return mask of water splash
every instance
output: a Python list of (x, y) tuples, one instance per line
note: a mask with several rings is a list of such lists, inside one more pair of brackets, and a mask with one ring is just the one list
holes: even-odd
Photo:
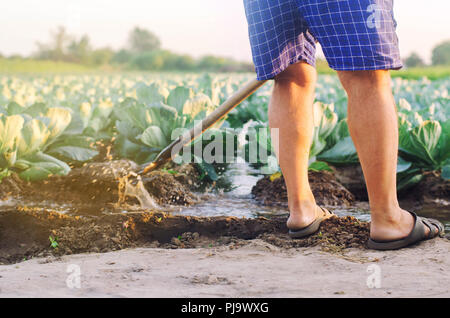
[(126, 175), (118, 177), (119, 182), (118, 189), (119, 187), (118, 195), (118, 199), (117, 206), (124, 206), (127, 197), (134, 197), (139, 201), (141, 208), (146, 209), (160, 210), (162, 209), (151, 196), (145, 188), (142, 180), (141, 176), (134, 172), (131, 172)]

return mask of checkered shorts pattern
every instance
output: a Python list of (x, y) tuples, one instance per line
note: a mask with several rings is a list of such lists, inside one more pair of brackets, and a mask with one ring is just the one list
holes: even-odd
[(315, 60), (316, 42), (320, 43), (330, 67), (336, 70), (361, 70), (398, 69), (402, 67), (396, 32), (396, 22), (393, 15), (393, 0), (244, 0), (245, 10), (249, 28), (249, 36), (258, 80), (272, 79), (290, 65), (302, 60), (315, 67)]

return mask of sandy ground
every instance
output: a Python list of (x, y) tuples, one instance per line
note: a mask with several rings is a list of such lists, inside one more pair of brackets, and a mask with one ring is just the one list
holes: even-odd
[[(12, 265), (0, 266), (0, 297), (407, 297), (450, 297), (450, 241), (442, 239), (422, 243), (414, 248), (386, 252), (351, 249), (344, 254), (330, 254), (317, 248), (281, 249), (259, 240), (254, 240), (242, 247), (233, 250), (226, 246), (209, 249), (174, 249), (140, 248), (102, 254), (84, 254), (52, 258), (35, 259)], [(80, 288), (77, 288), (77, 277), (80, 277)], [(371, 286), (380, 288), (368, 288), (368, 281)]]

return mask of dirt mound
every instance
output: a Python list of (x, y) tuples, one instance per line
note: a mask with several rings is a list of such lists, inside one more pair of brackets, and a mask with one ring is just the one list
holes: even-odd
[(20, 195), (22, 193), (23, 189), (26, 185), (25, 184), (16, 174), (12, 174), (12, 175), (1, 180), (0, 185), (0, 200), (4, 201), (10, 198), (16, 197)]
[(334, 173), (336, 180), (352, 193), (355, 197), (356, 200), (361, 201), (368, 201), (368, 197), (367, 190), (363, 173), (360, 164), (355, 166), (349, 166), (333, 167)]
[[(24, 198), (29, 201), (40, 202), (50, 201), (59, 204), (65, 203), (88, 206), (95, 208), (117, 203), (119, 199), (119, 179), (131, 173), (139, 170), (139, 166), (130, 160), (118, 160), (101, 163), (90, 163), (79, 168), (75, 168), (66, 176), (53, 176), (44, 181), (31, 183), (20, 180), (15, 174), (3, 180), (0, 187), (0, 196), (3, 200), (8, 197), (17, 198)], [(177, 177), (166, 171), (154, 171), (143, 177), (144, 185), (160, 204), (189, 205), (196, 201), (196, 197), (189, 188), (189, 182), (186, 186), (179, 181), (187, 181), (191, 177), (183, 172), (177, 173)], [(127, 198), (127, 203), (137, 203), (136, 198)], [(184, 172), (189, 168), (179, 168)]]
[(197, 199), (195, 195), (190, 192), (189, 187), (177, 180), (186, 181), (182, 178), (189, 178), (179, 174), (178, 179), (173, 175), (164, 171), (154, 171), (142, 179), (146, 190), (161, 204), (190, 205), (196, 202)]
[[(309, 174), (310, 185), (317, 202), (320, 205), (334, 206), (343, 205), (350, 205), (355, 199), (353, 195), (345, 187), (341, 185), (331, 173), (325, 171), (319, 172), (310, 171)], [(252, 189), (252, 194), (255, 199), (265, 205), (273, 205), (287, 207), (287, 194), (285, 182), (283, 176), (275, 178), (272, 182), (270, 176), (266, 176), (258, 181), (256, 185)]]
[(168, 171), (172, 172), (175, 179), (182, 184), (188, 187), (189, 189), (194, 191), (199, 189), (201, 187), (200, 176), (197, 169), (196, 169), (194, 164), (187, 164), (179, 165), (171, 164)]
[(182, 216), (173, 216), (163, 213), (143, 213), (103, 215), (99, 217), (81, 217), (65, 215), (43, 209), (22, 207), (14, 210), (0, 212), (0, 263), (13, 263), (36, 256), (59, 255), (88, 252), (103, 252), (138, 246), (162, 246), (171, 248), (204, 246), (205, 239), (211, 245), (229, 243), (230, 239), (219, 239), (224, 236), (242, 239), (252, 239), (265, 232), (271, 233), (283, 231), (285, 220), (269, 220), (264, 218), (254, 219), (241, 219), (230, 217), (205, 218)]
[[(399, 199), (404, 200), (408, 200), (421, 203), (434, 202), (441, 200), (445, 200), (450, 201), (450, 181), (442, 179), (439, 172), (434, 171), (423, 172), (423, 178), (418, 184), (412, 187), (398, 192)], [(358, 201), (367, 201), (368, 199), (364, 176), (360, 166), (348, 166), (346, 167), (334, 167), (334, 174), (338, 182), (340, 183), (353, 194)]]
[(365, 248), (367, 240), (369, 239), (369, 223), (360, 221), (353, 217), (348, 216), (346, 217), (333, 217), (322, 222), (319, 230), (317, 233), (306, 238), (292, 240), (287, 234), (281, 235), (275, 235), (270, 233), (266, 233), (260, 236), (261, 239), (276, 246), (285, 248), (304, 247), (319, 245), (323, 247), (325, 250), (334, 251), (338, 251), (347, 248)]
[(0, 212), (0, 263), (4, 264), (17, 262), (37, 256), (62, 255), (90, 252), (104, 252), (139, 246), (170, 248), (189, 248), (228, 245), (235, 247), (245, 245), (247, 240), (260, 238), (272, 244), (285, 248), (320, 245), (329, 250), (333, 251), (351, 247), (363, 248), (368, 236), (368, 224), (351, 217), (329, 219), (322, 224), (319, 233), (305, 239), (293, 240), (288, 237), (285, 218), (278, 217), (273, 219), (261, 218), (250, 219), (230, 217), (216, 217), (206, 218), (183, 216), (175, 216), (164, 213), (143, 213), (103, 215), (99, 217), (74, 217), (42, 209), (22, 207), (14, 210)]
[(38, 209), (20, 208), (13, 211), (0, 212), (0, 263), (11, 263), (21, 261), (36, 256), (59, 255), (86, 252), (95, 252), (115, 250), (134, 246), (132, 233), (128, 233), (118, 218), (111, 216), (106, 223), (101, 217), (94, 222), (88, 218), (72, 217), (55, 212)]
[(424, 172), (422, 180), (418, 184), (413, 187), (399, 193), (400, 198), (414, 201), (425, 202), (433, 202), (437, 201), (442, 200), (450, 201), (450, 181), (442, 179), (438, 172)]

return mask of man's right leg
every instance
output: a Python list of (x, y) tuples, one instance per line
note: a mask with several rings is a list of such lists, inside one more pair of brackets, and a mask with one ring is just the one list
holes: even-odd
[(292, 65), (276, 77), (272, 96), (269, 106), (269, 127), (278, 129), (279, 140), (272, 138), (276, 149), (278, 149), (277, 157), (284, 176), (287, 188), (290, 214), (287, 225), (291, 229), (302, 228), (312, 223), (318, 215), (322, 214), (321, 210), (317, 208), (315, 200), (308, 181), (308, 167), (309, 153), (313, 131), (313, 106), (315, 85), (317, 76), (315, 68), (303, 62)]

